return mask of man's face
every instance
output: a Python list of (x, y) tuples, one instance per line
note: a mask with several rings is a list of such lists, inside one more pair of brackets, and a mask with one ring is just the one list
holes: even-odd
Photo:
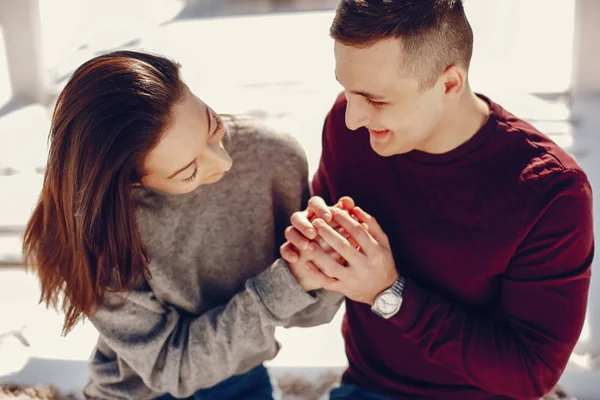
[(428, 143), (434, 135), (443, 113), (444, 97), (444, 85), (438, 81), (434, 86), (426, 89), (420, 89), (418, 80), (402, 69), (403, 54), (401, 41), (395, 39), (385, 39), (367, 48), (355, 48), (335, 42), (334, 50), (336, 65), (336, 77), (344, 89), (348, 104), (346, 112), (346, 126), (353, 131), (364, 126), (369, 130), (371, 146), (375, 152), (382, 156), (389, 156), (406, 153), (415, 150), (427, 151)]

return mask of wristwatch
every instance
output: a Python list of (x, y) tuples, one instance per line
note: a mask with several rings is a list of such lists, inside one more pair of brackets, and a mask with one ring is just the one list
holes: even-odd
[(399, 276), (392, 286), (378, 295), (371, 309), (373, 312), (383, 318), (388, 319), (397, 314), (401, 308), (403, 300), (403, 293), (405, 284), (405, 280), (403, 277)]

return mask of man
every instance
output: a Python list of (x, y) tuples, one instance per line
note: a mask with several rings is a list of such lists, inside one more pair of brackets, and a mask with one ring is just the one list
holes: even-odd
[[(487, 98), (472, 91), (467, 78), (474, 39), (460, 0), (341, 0), (330, 32), (335, 42), (336, 77), (345, 89), (325, 119), (322, 159), (312, 185), (315, 196), (306, 211), (294, 214), (281, 255), (289, 262), (303, 264), (313, 280), (325, 288), (343, 293), (347, 298), (343, 329), (349, 365), (343, 376), (341, 387), (333, 391), (330, 398), (453, 399), (530, 399), (543, 397), (559, 380), (579, 336), (584, 322), (593, 253), (592, 194), (586, 175), (568, 154), (532, 127)], [(328, 206), (345, 197), (345, 211)], [(339, 224), (346, 232), (341, 236), (326, 223)], [(340, 257), (330, 256), (315, 241), (336, 251)]]

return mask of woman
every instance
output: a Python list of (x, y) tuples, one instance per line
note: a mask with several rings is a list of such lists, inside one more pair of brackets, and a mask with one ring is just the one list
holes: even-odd
[(58, 98), (52, 122), (48, 164), (41, 197), (26, 230), (24, 244), (25, 264), (35, 267), (41, 280), (43, 301), (56, 306), (60, 300), (66, 316), (64, 331), (68, 332), (86, 315), (101, 334), (89, 364), (90, 378), (84, 390), (85, 398), (116, 399), (190, 398), (203, 399), (272, 399), (274, 390), (263, 362), (274, 357), (280, 348), (273, 335), (276, 326), (315, 325), (330, 321), (341, 302), (340, 295), (318, 290), (303, 274), (276, 257), (291, 213), (303, 207), (308, 194), (306, 158), (300, 146), (289, 137), (280, 136), (261, 126), (239, 120), (225, 123), (218, 114), (191, 93), (180, 77), (178, 64), (159, 56), (122, 50), (94, 58), (77, 69)]

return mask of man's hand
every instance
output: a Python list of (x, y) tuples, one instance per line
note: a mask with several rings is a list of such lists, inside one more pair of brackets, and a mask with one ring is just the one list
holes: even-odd
[[(309, 200), (307, 210), (296, 212), (292, 215), (291, 220), (292, 225), (286, 229), (285, 234), (287, 242), (282, 245), (280, 249), (281, 256), (289, 263), (295, 263), (300, 261), (300, 251), (307, 250), (310, 243), (317, 238), (317, 232), (312, 222), (315, 218), (319, 218), (328, 223), (332, 222), (332, 208), (337, 208), (347, 210), (351, 210), (355, 205), (353, 199), (349, 197), (342, 197), (336, 205), (332, 207), (328, 206), (321, 197), (315, 196)], [(325, 251), (329, 250), (325, 242), (321, 242)]]
[[(312, 261), (315, 257), (323, 258), (328, 257), (333, 261), (343, 264), (346, 262), (336, 252), (331, 249), (326, 252), (320, 245), (315, 248), (311, 247), (312, 251), (302, 249), (299, 253), (299, 260), (295, 263), (288, 262), (290, 271), (297, 280), (301, 287), (307, 292), (323, 288), (336, 282), (336, 279), (330, 277), (324, 274)], [(317, 243), (322, 242), (323, 247), (328, 247), (321, 238), (317, 238)], [(310, 246), (314, 246), (313, 242)]]
[[(318, 235), (314, 241), (309, 244), (308, 249), (299, 251), (299, 261), (295, 263), (288, 262), (289, 267), (291, 272), (306, 292), (322, 288), (326, 285), (333, 284), (336, 280), (326, 275), (313, 263), (313, 258), (318, 257), (323, 258), (328, 257), (342, 265), (347, 265), (346, 261), (330, 246)], [(344, 237), (348, 238), (347, 232), (332, 220), (329, 222), (329, 226)]]
[[(347, 211), (336, 208), (332, 208), (333, 221), (339, 224), (359, 245), (358, 249), (354, 247), (350, 241), (330, 227), (323, 219), (317, 218), (313, 221), (317, 234), (335, 250), (349, 264), (345, 266), (336, 261), (324, 251), (311, 246), (313, 255), (309, 257), (325, 275), (336, 279), (323, 282), (324, 289), (341, 292), (347, 297), (355, 301), (372, 305), (379, 294), (390, 287), (398, 277), (388, 238), (374, 218), (358, 207), (354, 207), (351, 212), (358, 220), (353, 219)], [(367, 228), (361, 224), (366, 224)]]

